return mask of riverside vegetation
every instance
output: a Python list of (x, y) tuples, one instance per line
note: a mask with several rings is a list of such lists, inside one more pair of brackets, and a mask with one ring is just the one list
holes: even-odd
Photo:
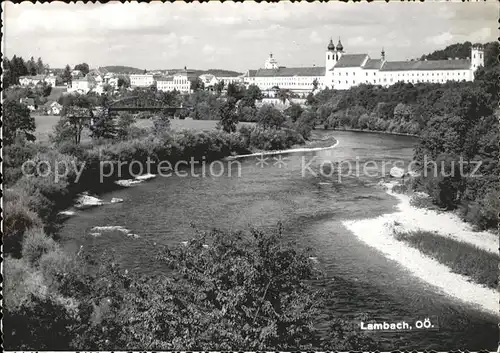
[[(486, 68), (480, 68), (473, 83), (423, 84), (398, 84), (387, 88), (368, 86), (355, 87), (345, 92), (326, 90), (308, 98), (308, 107), (293, 105), (283, 112), (269, 106), (257, 108), (255, 102), (262, 96), (257, 87), (243, 88), (233, 85), (227, 87), (227, 96), (209, 93), (200, 88), (188, 96), (151, 90), (117, 93), (153, 95), (171, 105), (181, 102), (192, 105), (191, 117), (219, 120), (220, 130), (204, 132), (184, 131), (174, 132), (169, 129), (169, 117), (163, 114), (148, 117), (154, 120), (152, 129), (142, 129), (132, 125), (136, 118), (148, 118), (147, 114), (133, 116), (126, 114), (96, 121), (91, 130), (92, 141), (81, 141), (82, 131), (90, 129), (91, 108), (113, 98), (111, 93), (104, 96), (69, 96), (63, 99), (64, 114), (54, 131), (51, 145), (32, 143), (34, 121), (26, 107), (13, 100), (4, 103), (4, 180), (6, 184), (4, 221), (5, 281), (5, 342), (8, 349), (149, 349), (153, 350), (192, 349), (369, 349), (374, 343), (351, 324), (336, 317), (320, 318), (332, 324), (328, 336), (315, 329), (326, 296), (312, 284), (321, 280), (321, 275), (305, 253), (283, 241), (281, 227), (274, 231), (226, 234), (218, 231), (196, 234), (186, 247), (158, 249), (158, 259), (171, 269), (160, 279), (147, 279), (128, 273), (113, 262), (112, 255), (97, 259), (83, 251), (76, 256), (64, 252), (57, 243), (58, 211), (72, 205), (77, 194), (84, 191), (101, 192), (116, 186), (117, 172), (99, 184), (99, 162), (104, 161), (145, 161), (148, 156), (155, 161), (191, 159), (208, 161), (255, 150), (284, 149), (305, 142), (315, 124), (412, 133), (421, 135), (414, 157), (423, 164), (424, 155), (443, 163), (440, 170), (448, 171), (458, 158), (482, 161), (480, 179), (461, 176), (420, 176), (412, 181), (411, 188), (426, 191), (437, 205), (451, 209), (461, 209), (463, 217), (482, 229), (496, 226), (498, 171), (498, 119), (494, 116), (498, 101), (498, 63), (490, 57), (498, 55), (498, 47), (488, 45)], [(27, 159), (70, 162), (85, 167), (78, 183), (73, 171), (57, 182), (53, 176), (41, 177), (46, 170), (32, 170), (34, 177), (22, 176), (21, 165)], [(237, 128), (237, 123), (244, 120), (257, 122), (257, 126)], [(491, 287), (490, 278), (480, 280)]]

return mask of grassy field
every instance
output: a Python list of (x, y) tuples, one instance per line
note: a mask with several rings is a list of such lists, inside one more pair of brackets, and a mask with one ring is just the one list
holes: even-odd
[[(47, 116), (34, 116), (36, 126), (36, 130), (35, 134), (38, 142), (39, 141), (45, 142), (49, 140), (49, 136), (53, 131), (54, 126), (56, 125), (60, 118), (60, 116), (49, 115)], [(210, 130), (216, 128), (217, 121), (211, 120), (191, 120), (187, 119), (185, 120), (171, 120), (171, 126), (173, 130), (189, 129), (198, 130)], [(146, 119), (141, 119), (136, 122), (136, 126), (144, 128), (151, 127), (153, 123), (152, 120)], [(88, 131), (84, 131), (84, 135), (82, 136), (82, 140), (88, 139)], [(239, 123), (242, 124), (252, 124), (250, 123)]]

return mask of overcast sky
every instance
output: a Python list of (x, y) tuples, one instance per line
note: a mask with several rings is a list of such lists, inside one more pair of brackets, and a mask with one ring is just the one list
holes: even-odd
[(271, 51), (281, 66), (324, 66), (325, 50), (331, 36), (336, 43), (340, 36), (346, 53), (367, 53), (373, 58), (379, 57), (381, 48), (385, 48), (387, 60), (403, 60), (417, 57), (456, 42), (481, 42), (494, 41), (498, 36), (498, 2), (493, 0), (488, 2), (458, 3), (441, 2), (409, 3), (392, 2), (388, 3), (281, 3), (277, 4), (257, 3), (222, 3), (187, 4), (183, 2), (140, 4), (135, 3), (87, 4), (48, 3), (44, 4), (23, 3), (19, 4), (4, 3), (4, 52), (9, 58), (13, 55), (40, 57), (53, 68), (85, 62), (92, 67), (111, 65), (123, 65), (149, 69), (160, 69), (188, 67), (200, 69), (217, 68), (244, 71), (251, 68), (260, 68)]

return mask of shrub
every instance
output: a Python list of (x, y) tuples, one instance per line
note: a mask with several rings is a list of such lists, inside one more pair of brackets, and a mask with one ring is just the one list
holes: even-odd
[(4, 249), (5, 253), (18, 257), (21, 255), (21, 246), (24, 233), (29, 229), (42, 227), (42, 222), (38, 215), (28, 207), (28, 201), (24, 195), (24, 198), (11, 201), (7, 201), (4, 205), (4, 235), (3, 239), (4, 243)]
[(43, 231), (43, 229), (38, 228), (34, 229), (30, 229), (24, 236), (21, 253), (23, 258), (27, 261), (33, 266), (38, 266), (38, 261), (42, 255), (48, 252), (52, 251), (56, 249), (57, 245), (54, 240), (46, 235)]
[(7, 257), (4, 263), (4, 304), (6, 309), (16, 311), (25, 306), (32, 306), (32, 296), (41, 297), (45, 297), (47, 293), (47, 289), (43, 282), (43, 277), (41, 273), (32, 268), (28, 262), (23, 259), (18, 259)]
[(465, 205), (462, 211), (465, 219), (481, 229), (496, 228), (499, 222), (498, 213), (500, 209), (500, 201), (498, 197), (498, 193), (493, 189), (489, 189), (486, 194), (477, 201), (473, 201)]

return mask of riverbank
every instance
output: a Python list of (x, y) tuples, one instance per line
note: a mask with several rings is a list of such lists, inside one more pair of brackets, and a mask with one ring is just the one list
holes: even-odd
[[(345, 128), (328, 128), (323, 130), (342, 131), (357, 132), (370, 133), (385, 134), (389, 135), (404, 136), (415, 137), (419, 137), (419, 135), (415, 134), (402, 133), (385, 131), (370, 130), (366, 129)], [(321, 129), (322, 127), (317, 125), (316, 129)]]
[[(471, 226), (459, 219), (457, 215), (447, 212), (440, 212), (433, 210), (420, 209), (412, 206), (410, 196), (393, 192), (394, 183), (382, 184), (388, 194), (397, 198), (399, 202), (396, 212), (383, 215), (374, 219), (348, 220), (344, 221), (343, 225), (354, 234), (358, 239), (382, 252), (388, 258), (395, 261), (407, 269), (414, 275), (424, 281), (438, 288), (446, 294), (479, 308), (493, 315), (498, 315), (498, 294), (496, 290), (480, 284), (472, 282), (473, 278), (454, 272), (452, 268), (442, 263), (443, 259), (438, 256), (431, 256), (430, 252), (425, 253), (402, 239), (401, 234), (421, 231), (434, 233), (438, 236), (448, 238), (474, 247), (489, 254), (498, 254), (498, 238), (491, 232), (474, 232)], [(444, 250), (434, 249), (435, 252)]]
[[(311, 141), (306, 144), (307, 147), (296, 147), (289, 149), (284, 150), (268, 151), (257, 151), (250, 154), (237, 155), (233, 156), (229, 156), (224, 159), (231, 160), (248, 157), (261, 156), (274, 155), (294, 153), (319, 151), (331, 149), (335, 147), (339, 144), (338, 140), (332, 136), (328, 136), (328, 138), (319, 140), (315, 140)], [(326, 146), (320, 146), (324, 144)]]

